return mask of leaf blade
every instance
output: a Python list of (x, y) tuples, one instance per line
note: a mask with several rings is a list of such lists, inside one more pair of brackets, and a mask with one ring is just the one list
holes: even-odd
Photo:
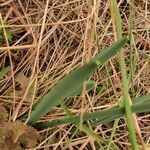
[(97, 55), (88, 63), (79, 68), (72, 72), (67, 76), (62, 79), (59, 83), (55, 85), (49, 93), (44, 96), (36, 106), (34, 110), (31, 113), (29, 121), (28, 119), (28, 124), (33, 124), (36, 122), (44, 115), (54, 107), (60, 103), (63, 100), (69, 96), (76, 94), (79, 89), (81, 89), (83, 82), (88, 79), (93, 72), (100, 66), (103, 64), (110, 58), (126, 44), (127, 40), (127, 38), (122, 38), (122, 39), (118, 41), (114, 44), (101, 53)]

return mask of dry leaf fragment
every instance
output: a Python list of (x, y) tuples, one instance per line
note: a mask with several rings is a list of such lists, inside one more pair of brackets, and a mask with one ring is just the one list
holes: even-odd
[(5, 122), (8, 120), (8, 114), (5, 108), (1, 105), (0, 106), (0, 126)]
[[(16, 79), (16, 83), (17, 81), (20, 85), (21, 90), (17, 91), (16, 90), (16, 94), (19, 96), (22, 96), (26, 90), (29, 82), (29, 78), (24, 75), (23, 73), (19, 73)], [(25, 100), (27, 102), (31, 102), (33, 94), (34, 94), (34, 87), (35, 89), (34, 84), (36, 82), (33, 82), (29, 89), (28, 93)]]
[(19, 121), (14, 121), (16, 122), (9, 122), (5, 123), (3, 127), (0, 127), (0, 150), (2, 149), (5, 150), (17, 150), (21, 149), (22, 145), (26, 148), (32, 148), (36, 146), (37, 141), (39, 137), (39, 135), (37, 131), (31, 127), (26, 125), (23, 123)]
[(19, 142), (21, 143), (27, 147), (27, 148), (31, 148), (36, 146), (38, 138), (39, 138), (39, 135), (35, 129), (29, 126), (27, 126), (26, 131), (25, 130), (24, 135), (23, 133), (21, 137), (20, 135)]

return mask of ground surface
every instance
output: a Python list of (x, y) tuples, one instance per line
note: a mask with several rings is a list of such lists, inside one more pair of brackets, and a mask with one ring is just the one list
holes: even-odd
[[(9, 113), (9, 119), (14, 120), (25, 111), (40, 97), (53, 87), (61, 78), (72, 70), (90, 60), (98, 52), (115, 42), (108, 1), (104, 0), (93, 0), (93, 2), (82, 0), (55, 0), (51, 1), (39, 0), (0, 0), (0, 32), (1, 36), (0, 57), (0, 67), (3, 73), (0, 77), (0, 103), (4, 105), (7, 109)], [(149, 61), (150, 53), (150, 1), (146, 0), (135, 0), (134, 10), (133, 31), (133, 53), (135, 61), (134, 88), (134, 94), (130, 90), (132, 98), (138, 97), (150, 93), (150, 65)], [(95, 89), (91, 92), (86, 92), (84, 98), (74, 97), (70, 97), (65, 104), (74, 114), (79, 114), (85, 112), (90, 112), (111, 107), (118, 103), (110, 82), (109, 75), (116, 90), (118, 98), (122, 95), (120, 73), (117, 55), (103, 67), (96, 71), (92, 77), (96, 82)], [(103, 145), (99, 144), (82, 132), (78, 130), (72, 125), (65, 125), (40, 131), (41, 138), (36, 149), (75, 149), (85, 150), (90, 149), (107, 149)], [(130, 149), (127, 130), (124, 120), (120, 119), (113, 141), (121, 150), (125, 150)], [(150, 141), (150, 114), (141, 113), (137, 118), (144, 143), (148, 145)], [(123, 36), (127, 35), (129, 31), (129, 4), (123, 0), (119, 1), (121, 16), (122, 14)], [(104, 139), (109, 139), (113, 126), (113, 122), (94, 127), (93, 130)], [(41, 121), (53, 119), (61, 117), (65, 115), (64, 111), (59, 106), (47, 115)], [(129, 46), (125, 47), (125, 58), (127, 66), (127, 72), (130, 72), (129, 61)], [(5, 33), (3, 30), (5, 26)]]

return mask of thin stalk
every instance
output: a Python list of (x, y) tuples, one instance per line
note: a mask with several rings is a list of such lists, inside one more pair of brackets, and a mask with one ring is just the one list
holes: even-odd
[[(134, 126), (132, 120), (132, 114), (130, 102), (130, 98), (128, 90), (129, 89), (128, 84), (128, 82), (126, 72), (125, 58), (123, 49), (121, 49), (119, 53), (118, 53), (120, 69), (121, 70), (122, 82), (123, 98), (124, 102), (125, 114), (127, 127), (129, 134), (129, 138), (131, 143), (131, 147), (133, 150), (137, 150), (139, 149), (137, 144), (135, 131)], [(115, 35), (116, 40), (122, 38), (122, 33), (121, 18), (119, 10), (117, 4), (116, 0), (110, 0), (110, 8), (112, 17), (112, 21), (114, 29)]]
[[(136, 60), (135, 53), (133, 47), (133, 42), (134, 36), (133, 38), (134, 34), (133, 36), (134, 16), (134, 11), (133, 9), (135, 0), (131, 0), (130, 3), (130, 9), (129, 24), (129, 40), (130, 50), (129, 48), (130, 52), (130, 58), (129, 67), (130, 71), (129, 76), (129, 85), (130, 83), (129, 89), (131, 85), (131, 89), (132, 97), (133, 98), (135, 97), (134, 84), (134, 75), (136, 68), (137, 63)], [(145, 144), (142, 138), (142, 136), (139, 125), (138, 123), (136, 114), (132, 114), (132, 118), (134, 123), (134, 126), (136, 130), (136, 132), (139, 138), (140, 143), (142, 144), (143, 150), (147, 149), (145, 148)], [(132, 8), (131, 6), (132, 4)]]
[[(134, 72), (133, 59), (134, 59), (133, 56), (133, 29), (132, 31), (133, 27), (134, 16), (134, 12), (132, 8), (133, 7), (130, 7), (130, 11), (129, 24), (129, 38), (130, 52), (130, 74), (131, 82), (130, 80), (131, 86), (132, 96), (134, 97), (135, 95), (134, 90), (134, 86), (133, 84), (134, 80), (133, 82), (134, 78)], [(132, 6), (134, 4), (134, 0), (131, 0)]]
[(120, 59), (119, 58), (119, 62), (121, 69), (122, 80), (123, 92), (123, 97), (124, 101), (125, 113), (127, 123), (127, 127), (129, 132), (129, 137), (131, 142), (131, 146), (133, 150), (138, 150), (137, 142), (136, 139), (135, 130), (133, 124), (131, 115), (132, 115), (130, 102), (128, 90), (128, 80), (127, 80), (125, 68), (126, 68), (125, 65), (124, 54), (122, 50), (119, 55), (118, 53), (118, 55)]
[[(105, 150), (109, 150), (110, 148), (110, 146), (112, 142), (115, 132), (119, 122), (119, 119), (117, 119), (115, 121), (114, 120), (113, 129), (111, 133), (109, 141), (107, 145), (107, 149)], [(112, 80), (108, 70), (107, 65), (105, 65), (105, 67), (107, 74), (108, 77), (113, 90), (115, 96), (117, 100), (118, 102), (119, 100), (119, 99), (117, 95), (117, 92)]]
[(115, 134), (116, 128), (117, 130), (118, 124), (120, 119), (116, 119), (113, 125), (113, 129), (110, 136), (109, 142), (107, 146), (107, 149), (105, 150), (110, 150), (110, 146), (112, 141)]

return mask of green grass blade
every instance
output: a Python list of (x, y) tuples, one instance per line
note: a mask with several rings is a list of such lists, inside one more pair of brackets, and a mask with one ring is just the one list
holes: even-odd
[(138, 104), (146, 102), (150, 102), (150, 94), (143, 96), (138, 98), (134, 100), (133, 101), (134, 104)]
[[(125, 108), (117, 106), (119, 107), (115, 107), (108, 109), (91, 113), (85, 113), (83, 116), (83, 121), (93, 120), (93, 124), (94, 126), (98, 124), (104, 123), (115, 120), (116, 119), (124, 116), (125, 114), (124, 109)], [(58, 119), (45, 123), (39, 123), (35, 124), (35, 128), (43, 129), (44, 128), (54, 127), (60, 125), (70, 123), (78, 123), (80, 120), (80, 116), (72, 116), (74, 117), (70, 117)], [(131, 108), (132, 108), (132, 113), (150, 112), (150, 96), (143, 96), (135, 100), (134, 101), (134, 102)], [(139, 102), (140, 99), (140, 104)]]
[[(94, 88), (95, 86), (95, 82), (91, 80), (85, 81), (86, 83), (86, 91), (88, 91)], [(20, 114), (22, 115), (16, 118), (19, 120), (27, 117), (28, 113), (26, 112), (22, 114)], [(81, 88), (77, 90), (76, 95), (80, 95), (82, 91), (82, 86)], [(33, 109), (38, 105), (38, 102), (34, 104), (34, 108)], [(73, 96), (72, 94), (71, 96)]]
[(72, 72), (67, 76), (63, 78), (60, 82), (53, 87), (51, 91), (47, 92), (49, 93), (47, 94), (41, 98), (39, 102), (31, 113), (30, 118), (28, 122), (30, 125), (35, 123), (36, 122), (44, 115), (54, 107), (60, 103), (63, 100), (69, 96), (77, 93), (79, 89), (81, 89), (82, 86), (84, 81), (86, 81), (97, 68), (102, 65), (118, 51), (124, 46), (127, 41), (127, 38), (123, 38), (96, 56), (88, 63), (79, 68)]
[[(113, 108), (101, 111), (99, 111), (91, 113), (86, 113), (84, 114), (82, 119), (84, 120), (82, 121), (92, 120), (96, 122), (104, 122), (112, 116), (118, 116), (119, 114), (119, 117), (123, 116), (124, 112), (123, 110), (124, 110), (123, 108), (115, 107)], [(80, 120), (80, 116), (75, 116), (71, 117), (66, 117), (68, 118), (64, 117), (66, 118), (57, 119), (47, 123), (40, 123), (38, 124), (39, 123), (35, 124), (36, 129), (37, 128), (45, 128), (57, 126), (62, 124), (73, 123), (78, 123)]]
[(132, 112), (140, 113), (145, 112), (150, 112), (150, 99), (149, 97), (149, 101), (142, 103), (138, 104), (134, 104), (132, 108)]
[[(95, 82), (91, 80), (89, 80), (85, 82), (86, 86), (86, 90), (88, 91), (94, 88), (95, 84)], [(82, 91), (83, 87), (80, 87), (75, 94), (78, 95), (80, 95)], [(74, 95), (74, 94), (73, 93), (73, 95)]]

